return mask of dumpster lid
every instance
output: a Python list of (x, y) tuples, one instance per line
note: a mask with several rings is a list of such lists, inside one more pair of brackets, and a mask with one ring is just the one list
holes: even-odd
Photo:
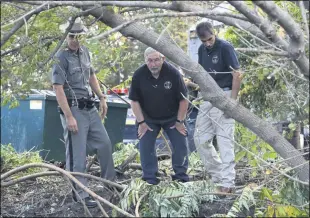
[[(54, 91), (50, 90), (45, 90), (31, 89), (31, 92), (34, 94), (30, 94), (30, 96), (35, 97), (39, 96), (43, 96), (45, 99), (50, 100), (56, 100), (56, 95)], [(129, 108), (130, 106), (115, 96), (109, 95), (107, 95), (107, 104), (108, 102), (109, 106), (120, 107)], [(121, 97), (127, 100), (127, 101), (129, 100), (127, 96), (123, 96)], [(99, 101), (99, 100), (96, 96), (96, 100)]]
[(33, 93), (34, 94), (46, 95), (51, 96), (56, 96), (55, 92), (50, 90), (45, 90), (31, 89), (31, 90)]

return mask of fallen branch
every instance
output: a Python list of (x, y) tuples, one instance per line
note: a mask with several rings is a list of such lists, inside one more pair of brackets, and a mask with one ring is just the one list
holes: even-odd
[(137, 151), (133, 151), (126, 160), (125, 160), (120, 164), (118, 168), (119, 168), (120, 171), (124, 171), (129, 164), (135, 159), (138, 153)]
[[(31, 179), (39, 177), (48, 176), (60, 176), (62, 175), (58, 172), (52, 171), (47, 171), (49, 172), (45, 172), (37, 173), (29, 175), (13, 180), (11, 180), (7, 182), (2, 182), (1, 185), (2, 187), (6, 187), (11, 186), (18, 183)], [(88, 174), (81, 173), (77, 172), (67, 172), (70, 173), (72, 175), (76, 176), (80, 176), (96, 180), (103, 182), (103, 183), (108, 185), (113, 186), (122, 190), (126, 187), (123, 186), (108, 180), (95, 176)]]
[[(218, 195), (233, 196), (240, 196), (240, 194), (231, 193), (219, 192), (211, 192), (209, 193), (204, 193), (204, 195)], [(166, 197), (166, 199), (170, 199), (184, 197), (185, 195), (183, 194), (179, 194), (181, 195), (170, 196)]]
[(70, 185), (73, 191), (77, 197), (78, 199), (82, 204), (84, 208), (84, 209), (91, 218), (92, 216), (92, 215), (89, 210), (85, 204), (85, 202), (78, 193), (76, 189), (72, 183), (69, 178), (64, 175), (63, 174), (64, 179), (66, 179)]
[(139, 207), (141, 202), (144, 197), (148, 195), (148, 191), (147, 193), (143, 194), (138, 200), (135, 210), (135, 213), (136, 217), (140, 217), (139, 212)]
[(128, 163), (128, 167), (132, 169), (137, 169), (142, 170), (142, 168), (141, 164), (134, 163), (130, 163), (129, 165)]
[(104, 217), (109, 217), (109, 216), (104, 209), (98, 200), (96, 199), (97, 204), (103, 214)]
[(125, 211), (120, 208), (116, 206), (110, 202), (99, 196), (93, 192), (88, 188), (85, 186), (73, 176), (68, 172), (60, 168), (50, 164), (40, 163), (30, 163), (32, 164), (27, 164), (23, 166), (16, 168), (2, 175), (1, 176), (1, 180), (3, 180), (8, 177), (14, 174), (32, 167), (40, 167), (52, 169), (66, 176), (82, 189), (82, 190), (86, 192), (95, 199), (97, 199), (100, 201), (116, 210), (122, 214), (129, 217), (134, 217), (134, 216)]

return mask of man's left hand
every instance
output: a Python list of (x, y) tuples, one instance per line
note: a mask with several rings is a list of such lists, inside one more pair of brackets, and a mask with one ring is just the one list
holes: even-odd
[(100, 101), (100, 108), (99, 112), (101, 116), (102, 121), (106, 116), (108, 108), (105, 98), (101, 98)]
[(236, 79), (240, 81), (241, 81), (243, 77), (243, 73), (241, 71), (237, 70), (233, 70), (233, 74), (232, 74), (234, 79)]
[(176, 122), (174, 126), (170, 127), (170, 129), (176, 128), (182, 135), (187, 136), (187, 130), (184, 124), (185, 123)]

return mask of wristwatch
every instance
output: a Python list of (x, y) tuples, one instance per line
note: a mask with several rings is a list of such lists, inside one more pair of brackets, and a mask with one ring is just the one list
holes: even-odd
[(137, 122), (139, 126), (140, 125), (142, 124), (145, 123), (145, 120), (139, 122)]
[(177, 118), (176, 122), (180, 122), (178, 123), (184, 124), (185, 120), (178, 120)]

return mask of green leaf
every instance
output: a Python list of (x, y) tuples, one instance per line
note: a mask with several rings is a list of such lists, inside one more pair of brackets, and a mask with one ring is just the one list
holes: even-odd
[(246, 151), (241, 151), (237, 153), (235, 157), (235, 161), (238, 162), (246, 155)]
[(260, 195), (260, 199), (263, 200), (264, 200), (265, 196), (266, 197), (271, 201), (273, 201), (272, 194), (272, 190), (269, 189), (264, 187), (265, 188), (262, 188)]

